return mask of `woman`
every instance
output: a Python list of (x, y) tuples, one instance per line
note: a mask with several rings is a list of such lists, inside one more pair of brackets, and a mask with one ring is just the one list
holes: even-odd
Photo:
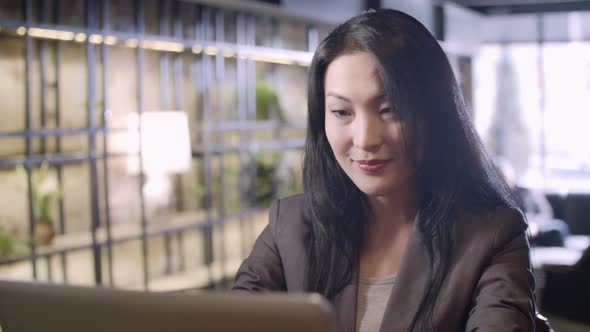
[(270, 209), (270, 222), (237, 273), (234, 289), (252, 291), (319, 292), (332, 301), (341, 331), (401, 331), (416, 330), (439, 331), (473, 330), (482, 331), (534, 331), (534, 279), (531, 271), (525, 223), (508, 190), (486, 157), (463, 102), (448, 61), (438, 43), (420, 23), (408, 15), (390, 9), (366, 12), (338, 26), (318, 47), (310, 67), (308, 95), (308, 126), (304, 162), (304, 193), (275, 201)]

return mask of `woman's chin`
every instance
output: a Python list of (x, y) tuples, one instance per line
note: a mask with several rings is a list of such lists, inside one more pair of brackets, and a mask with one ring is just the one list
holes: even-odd
[(390, 194), (391, 193), (391, 189), (390, 187), (380, 186), (370, 186), (364, 185), (366, 186), (357, 186), (362, 192), (368, 196), (377, 196), (375, 197), (382, 196), (386, 196)]

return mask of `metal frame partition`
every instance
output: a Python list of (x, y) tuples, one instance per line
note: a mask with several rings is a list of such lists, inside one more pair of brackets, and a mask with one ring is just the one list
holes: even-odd
[[(183, 253), (185, 232), (199, 229), (204, 237), (204, 263), (210, 267), (215, 257), (221, 259), (222, 275), (227, 277), (225, 243), (214, 245), (214, 229), (224, 234), (224, 224), (231, 218), (240, 218), (241, 237), (255, 235), (250, 216), (261, 209), (254, 204), (256, 171), (256, 151), (303, 150), (303, 139), (282, 138), (281, 131), (284, 125), (271, 120), (258, 121), (256, 117), (256, 62), (270, 62), (273, 68), (282, 65), (307, 66), (319, 38), (317, 27), (323, 23), (288, 14), (273, 6), (244, 4), (243, 8), (232, 3), (208, 1), (174, 1), (156, 0), (158, 8), (159, 35), (146, 34), (145, 4), (148, 0), (133, 1), (133, 32), (112, 30), (110, 14), (114, 0), (84, 0), (85, 23), (83, 27), (62, 24), (63, 0), (44, 1), (22, 0), (22, 20), (0, 20), (0, 37), (24, 39), (25, 89), (25, 130), (0, 131), (0, 142), (6, 138), (23, 138), (25, 142), (25, 156), (0, 156), (0, 171), (7, 171), (19, 165), (23, 165), (27, 175), (28, 225), (30, 240), (30, 254), (0, 258), (0, 266), (29, 261), (32, 267), (32, 280), (39, 280), (38, 261), (44, 259), (48, 265), (47, 277), (51, 282), (53, 257), (59, 258), (63, 282), (68, 283), (68, 254), (79, 250), (91, 250), (94, 284), (114, 286), (113, 245), (139, 240), (141, 244), (142, 289), (150, 290), (148, 239), (161, 236), (166, 256), (164, 275), (183, 271), (187, 263)], [(183, 226), (150, 230), (142, 184), (144, 169), (139, 148), (139, 186), (136, 192), (140, 210), (140, 234), (115, 238), (112, 233), (113, 221), (109, 182), (109, 164), (113, 158), (128, 157), (126, 153), (110, 152), (108, 137), (128, 130), (108, 126), (109, 107), (113, 102), (106, 93), (109, 82), (110, 50), (114, 44), (134, 49), (137, 88), (135, 98), (137, 115), (145, 112), (145, 50), (157, 51), (159, 59), (159, 97), (161, 109), (183, 109), (194, 114), (197, 122), (191, 123), (191, 131), (197, 130), (199, 144), (193, 143), (192, 159), (202, 163), (201, 174), (205, 194), (202, 205), (206, 218)], [(88, 164), (90, 208), (90, 243), (57, 248), (40, 248), (35, 241), (35, 223), (37, 219), (32, 178), (35, 168), (44, 163), (55, 169), (60, 187), (64, 180), (64, 166)], [(63, 128), (64, 119), (60, 109), (63, 98), (60, 82), (70, 78), (59, 76), (63, 65), (62, 47), (64, 43), (84, 43), (87, 86), (86, 126), (82, 128)], [(224, 156), (229, 153), (237, 154), (239, 163), (239, 193), (242, 209), (236, 214), (230, 214), (223, 198), (214, 207), (213, 192), (215, 187), (221, 199), (226, 193), (225, 163)], [(227, 61), (235, 61), (237, 100), (236, 121), (219, 120), (218, 114), (225, 114), (224, 106), (219, 103), (214, 107), (211, 99), (214, 93), (219, 101), (224, 98), (224, 83), (228, 77)], [(302, 25), (307, 31), (306, 50), (281, 49), (281, 38), (276, 28), (284, 19)], [(194, 92), (202, 97), (197, 109), (186, 110), (183, 106), (183, 83), (186, 77), (198, 83), (200, 90)], [(46, 128), (48, 99), (45, 81), (50, 68), (55, 73), (54, 116), (55, 128)], [(62, 139), (69, 136), (84, 136), (88, 145), (86, 153), (63, 153)], [(257, 45), (256, 19), (262, 19), (274, 27), (271, 47)], [(179, 212), (185, 210), (186, 195), (181, 188), (186, 177), (178, 175), (174, 177), (175, 196), (174, 209)], [(33, 115), (33, 64), (37, 61), (40, 81), (39, 114)], [(63, 198), (58, 199), (57, 234), (62, 235), (69, 233)], [(195, 21), (190, 23), (194, 37), (186, 36), (186, 23), (182, 18), (181, 8), (192, 8)], [(272, 140), (257, 141), (255, 133), (260, 129), (275, 129)], [(239, 144), (227, 144), (225, 132), (238, 132)], [(227, 280), (216, 280), (210, 270), (208, 287), (216, 287)], [(174, 242), (178, 245), (177, 270), (171, 262)], [(227, 31), (226, 21), (229, 15), (235, 19), (235, 31)], [(190, 55), (191, 74), (183, 72), (185, 62)], [(40, 116), (40, 128), (33, 128), (33, 116)], [(96, 235), (100, 228), (104, 228), (106, 236), (103, 240)], [(228, 32), (235, 32), (235, 42), (226, 39)], [(54, 139), (53, 152), (48, 148), (47, 139)], [(242, 257), (249, 250), (242, 240)], [(37, 149), (32, 142), (36, 139), (41, 140)], [(214, 158), (219, 159), (215, 170), (213, 163)], [(215, 182), (213, 175), (214, 170), (218, 175)]]

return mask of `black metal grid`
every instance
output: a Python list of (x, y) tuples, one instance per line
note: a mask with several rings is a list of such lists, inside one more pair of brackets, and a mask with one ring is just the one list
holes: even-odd
[[(21, 137), (25, 139), (25, 157), (0, 158), (0, 168), (7, 169), (22, 164), (27, 172), (29, 227), (29, 236), (35, 240), (35, 212), (31, 177), (33, 169), (44, 162), (57, 170), (58, 183), (63, 183), (63, 167), (70, 164), (88, 164), (90, 177), (89, 187), (91, 202), (91, 244), (52, 250), (40, 250), (35, 242), (31, 240), (30, 255), (23, 257), (11, 257), (0, 260), (0, 265), (29, 260), (32, 265), (33, 280), (38, 278), (37, 259), (47, 259), (48, 276), (51, 281), (51, 266), (54, 255), (60, 258), (64, 282), (68, 282), (66, 253), (92, 249), (95, 285), (104, 285), (101, 250), (106, 249), (108, 285), (113, 286), (112, 245), (128, 241), (141, 240), (144, 290), (149, 288), (148, 247), (147, 242), (150, 237), (163, 236), (166, 254), (166, 273), (171, 273), (172, 236), (176, 236), (179, 248), (182, 247), (183, 235), (186, 230), (199, 229), (205, 236), (204, 256), (207, 265), (213, 261), (212, 227), (219, 227), (223, 234), (223, 225), (231, 218), (239, 217), (243, 236), (253, 231), (249, 216), (257, 211), (253, 204), (255, 192), (243, 180), (256, 178), (255, 156), (251, 149), (255, 130), (262, 128), (275, 128), (276, 135), (272, 141), (255, 142), (259, 150), (303, 149), (303, 139), (280, 139), (281, 124), (271, 121), (256, 121), (255, 60), (247, 56), (240, 56), (242, 49), (251, 50), (253, 45), (257, 53), (275, 55), (272, 49), (256, 47), (255, 19), (261, 17), (252, 9), (226, 8), (212, 7), (211, 3), (183, 3), (194, 9), (194, 40), (183, 38), (183, 27), (179, 10), (181, 2), (159, 0), (159, 35), (145, 34), (144, 0), (134, 0), (134, 32), (113, 31), (109, 26), (110, 0), (85, 0), (85, 27), (77, 27), (61, 24), (60, 0), (53, 0), (51, 9), (44, 1), (23, 0), (22, 20), (0, 20), (0, 28), (37, 28), (83, 33), (88, 37), (84, 42), (87, 67), (87, 127), (73, 129), (61, 128), (60, 96), (59, 76), (55, 87), (56, 129), (46, 128), (46, 88), (41, 84), (40, 130), (32, 127), (32, 66), (34, 54), (33, 44), (38, 43), (40, 79), (44, 82), (47, 67), (51, 65), (60, 73), (62, 44), (75, 41), (51, 40), (34, 37), (28, 33), (20, 34), (25, 46), (25, 130), (0, 131), (0, 138)], [(110, 102), (107, 98), (109, 44), (89, 42), (90, 35), (100, 35), (103, 41), (108, 35), (123, 40), (136, 40), (135, 55), (137, 78), (137, 114), (145, 111), (143, 102), (144, 40), (176, 43), (185, 46), (182, 52), (160, 50), (160, 105), (162, 109), (182, 109), (182, 53), (190, 52), (195, 42), (205, 49), (216, 46), (218, 52), (211, 54), (205, 51), (194, 55), (195, 66), (191, 78), (202, 85), (202, 104), (194, 111), (201, 123), (193, 124), (201, 128), (200, 145), (193, 148), (193, 158), (201, 160), (204, 166), (202, 175), (206, 192), (203, 204), (207, 214), (206, 221), (160, 231), (148, 231), (143, 191), (139, 180), (138, 197), (141, 208), (141, 235), (114, 239), (111, 233), (111, 221), (109, 201), (109, 160), (126, 154), (109, 153), (108, 134), (123, 132), (127, 128), (109, 128), (107, 124), (107, 110)], [(214, 111), (223, 113), (223, 109), (213, 109), (210, 98), (210, 87), (214, 84), (222, 84), (226, 74), (224, 49), (235, 51), (238, 90), (237, 121), (215, 122), (213, 116)], [(220, 197), (224, 195), (224, 157), (228, 153), (238, 153), (239, 159), (240, 196), (246, 209), (229, 216), (222, 199), (213, 214), (212, 188), (218, 185)], [(62, 138), (66, 136), (86, 136), (89, 150), (84, 154), (62, 153)], [(302, 52), (283, 50), (292, 58), (314, 49), (318, 40), (318, 31), (314, 23), (300, 22), (307, 25), (309, 49)], [(222, 138), (214, 145), (210, 142), (213, 134), (239, 130), (240, 144), (227, 146)], [(230, 43), (223, 38), (226, 34), (224, 20), (229, 12), (236, 17), (236, 43)], [(64, 211), (64, 202), (60, 197), (58, 207), (58, 234), (67, 234), (67, 222)], [(211, 159), (219, 155), (217, 183), (213, 183)], [(54, 153), (47, 154), (46, 138), (56, 138)], [(97, 230), (102, 222), (106, 229), (106, 241), (98, 241)], [(33, 138), (41, 138), (40, 154), (33, 151)], [(176, 209), (181, 212), (184, 198), (176, 200)], [(102, 105), (96, 106), (97, 92), (102, 92)], [(53, 52), (53, 65), (47, 62), (47, 52)], [(265, 17), (276, 27), (277, 17)], [(222, 249), (219, 255), (224, 267), (225, 253)], [(180, 174), (175, 180), (179, 189), (182, 180)], [(179, 257), (181, 270), (185, 265), (184, 257)], [(173, 96), (169, 95), (170, 78), (173, 86)], [(102, 150), (98, 144), (97, 134), (101, 134)], [(140, 154), (140, 178), (144, 177)], [(285, 14), (286, 19), (301, 20), (290, 15)], [(105, 203), (102, 212), (99, 203), (101, 198)], [(97, 71), (102, 79), (97, 85)], [(243, 255), (250, 248), (242, 248)], [(177, 189), (177, 196), (182, 195), (182, 191)], [(101, 121), (96, 122), (98, 111)], [(302, 65), (295, 60), (292, 65)], [(99, 167), (103, 178), (99, 178)], [(34, 21), (33, 12), (38, 15)], [(222, 89), (218, 89), (220, 99)], [(210, 287), (214, 286), (212, 278)]]

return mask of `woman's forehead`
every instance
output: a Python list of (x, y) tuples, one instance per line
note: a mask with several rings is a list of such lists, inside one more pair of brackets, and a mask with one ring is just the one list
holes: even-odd
[(324, 83), (325, 98), (327, 100), (331, 99), (352, 102), (360, 102), (384, 98), (384, 86), (376, 63), (372, 56), (366, 52), (355, 52), (341, 55), (335, 58), (327, 67)]

